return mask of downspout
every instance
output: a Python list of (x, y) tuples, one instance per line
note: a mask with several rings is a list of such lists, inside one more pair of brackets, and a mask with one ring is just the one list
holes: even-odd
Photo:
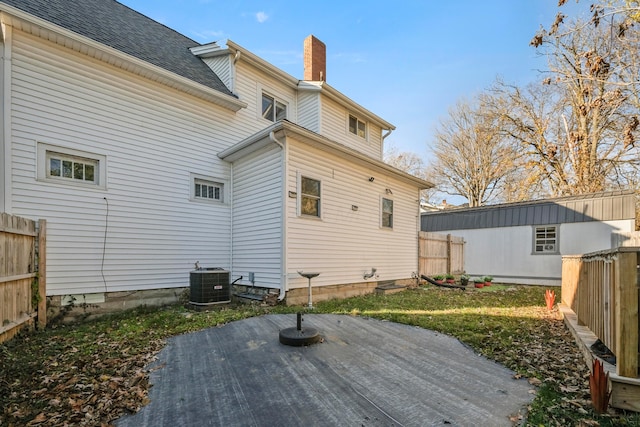
[(417, 251), (416, 256), (416, 260), (417, 264), (416, 271), (416, 276), (419, 284), (420, 273), (421, 275), (420, 268), (420, 243), (421, 221), (421, 191), (418, 187), (418, 193), (417, 214), (417, 221), (416, 244)]
[(281, 261), (282, 275), (280, 293), (278, 297), (278, 301), (281, 301), (285, 299), (287, 288), (287, 252), (286, 248), (287, 242), (287, 211), (286, 207), (287, 203), (287, 185), (288, 169), (287, 152), (284, 147), (284, 143), (276, 138), (274, 133), (272, 130), (269, 134), (269, 139), (281, 148), (282, 152), (282, 165), (281, 170), (283, 175), (282, 178), (282, 208), (281, 241)]
[(385, 157), (384, 156), (384, 142), (387, 137), (393, 132), (393, 129), (389, 129), (386, 133), (382, 135), (382, 140), (380, 148), (381, 148), (381, 158)]
[[(11, 184), (12, 180), (11, 171), (12, 158), (11, 153), (11, 72), (12, 32), (12, 27), (2, 20), (0, 23), (0, 41), (2, 41), (0, 55), (0, 164), (3, 168), (0, 168), (0, 212), (12, 213), (12, 191)], [(3, 19), (4, 15), (0, 14)]]
[(231, 78), (230, 85), (231, 87), (228, 89), (233, 93), (235, 93), (236, 70), (235, 64), (236, 65), (241, 56), (241, 51), (236, 51), (232, 61), (231, 67), (230, 80)]
[(230, 186), (228, 194), (229, 194), (230, 223), (230, 252), (229, 257), (231, 274), (233, 275), (234, 267), (234, 262), (233, 264), (234, 256), (234, 212), (233, 201), (234, 187), (233, 189), (234, 181), (234, 172), (233, 163), (230, 163), (230, 177), (229, 186)]

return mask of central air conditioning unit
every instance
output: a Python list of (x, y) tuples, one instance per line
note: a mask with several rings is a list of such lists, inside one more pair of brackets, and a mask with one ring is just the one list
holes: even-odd
[(190, 304), (198, 306), (204, 306), (213, 304), (226, 303), (231, 302), (230, 272), (221, 268), (204, 268), (196, 270), (190, 272)]

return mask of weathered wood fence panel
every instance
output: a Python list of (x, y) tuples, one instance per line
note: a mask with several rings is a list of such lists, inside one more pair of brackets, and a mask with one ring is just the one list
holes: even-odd
[(427, 232), (419, 232), (419, 274), (423, 275), (432, 276), (438, 274), (460, 274), (464, 273), (464, 247), (465, 243), (463, 237)]
[[(45, 281), (38, 283), (37, 265), (38, 259), (36, 252), (39, 237), (35, 221), (6, 214), (0, 212), (0, 343), (16, 335), (22, 328), (33, 324), (34, 318), (38, 317), (39, 325), (44, 326), (46, 322)], [(41, 237), (40, 250), (43, 254), (46, 249), (45, 238), (45, 221), (41, 219), (40, 224)], [(33, 304), (39, 298), (34, 295), (35, 289), (39, 289), (40, 299), (43, 303)], [(40, 289), (33, 284), (42, 285)]]
[(616, 373), (623, 377), (638, 378), (639, 326), (638, 310), (639, 304), (637, 264), (640, 247), (620, 247), (616, 249), (576, 256), (562, 256), (562, 301), (576, 314), (579, 324), (588, 327), (616, 356)]

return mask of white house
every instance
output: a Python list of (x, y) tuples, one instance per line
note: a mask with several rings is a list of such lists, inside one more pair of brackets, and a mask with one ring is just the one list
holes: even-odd
[(465, 270), (468, 275), (479, 277), (490, 275), (498, 282), (524, 284), (561, 285), (562, 255), (575, 255), (608, 249), (622, 241), (621, 237), (635, 230), (635, 197), (633, 191), (613, 191), (543, 200), (447, 210), (422, 214), (421, 230), (464, 237), (465, 243)]
[[(419, 192), (431, 184), (382, 163), (384, 139), (395, 127), (326, 84), (325, 46), (312, 35), (305, 42), (304, 80), (292, 77), (233, 42), (202, 45), (112, 0), (0, 0), (0, 117), (2, 132), (0, 136), (0, 211), (29, 218), (47, 220), (47, 295), (54, 303), (70, 296), (85, 302), (126, 305), (173, 299), (189, 284), (189, 274), (195, 265), (224, 268), (237, 283), (270, 289), (289, 302), (305, 302), (307, 280), (296, 272), (313, 270), (322, 273), (312, 282), (319, 299), (369, 292), (381, 281), (408, 281), (418, 271), (417, 236), (419, 228)], [(374, 277), (364, 276), (376, 268)]]

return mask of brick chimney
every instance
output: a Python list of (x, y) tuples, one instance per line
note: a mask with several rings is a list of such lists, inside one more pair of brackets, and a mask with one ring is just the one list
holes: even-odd
[(311, 34), (304, 41), (304, 80), (311, 81), (326, 81), (326, 47), (324, 43)]

